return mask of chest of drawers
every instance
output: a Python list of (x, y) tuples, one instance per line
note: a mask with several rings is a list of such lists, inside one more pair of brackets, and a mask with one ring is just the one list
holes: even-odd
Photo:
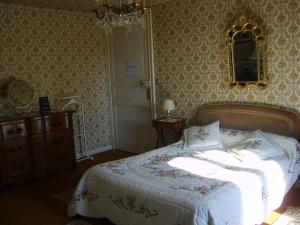
[(52, 173), (68, 169), (74, 167), (76, 163), (73, 134), (72, 116), (72, 112), (68, 111), (51, 113), (42, 115), (38, 114), (31, 114), (6, 118), (0, 118), (0, 184), (14, 183), (24, 181), (31, 178), (40, 178)]

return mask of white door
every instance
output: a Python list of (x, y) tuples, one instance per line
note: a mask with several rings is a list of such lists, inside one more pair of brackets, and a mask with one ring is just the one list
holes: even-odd
[(130, 30), (123, 27), (115, 28), (110, 39), (111, 87), (113, 118), (113, 148), (137, 153), (141, 153), (153, 149), (155, 145), (155, 130), (153, 129), (151, 120), (154, 118), (154, 85), (153, 68), (152, 47), (151, 12), (147, 10), (147, 22), (146, 28), (141, 26), (136, 26)]

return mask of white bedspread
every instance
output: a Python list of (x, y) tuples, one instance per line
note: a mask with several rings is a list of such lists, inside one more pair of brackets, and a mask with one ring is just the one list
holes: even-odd
[(220, 225), (251, 225), (261, 223), (268, 213), (272, 210), (279, 207), (286, 192), (296, 180), (299, 170), (295, 170), (293, 175), (288, 173), (290, 163), (286, 156), (280, 158), (264, 161), (254, 161), (242, 162), (238, 160), (231, 154), (221, 150), (197, 151), (197, 149), (182, 149), (180, 143), (169, 146), (140, 155), (95, 166), (87, 171), (78, 185), (68, 209), (68, 216), (79, 214), (84, 216), (100, 218), (105, 217), (117, 225), (203, 225), (207, 224)]

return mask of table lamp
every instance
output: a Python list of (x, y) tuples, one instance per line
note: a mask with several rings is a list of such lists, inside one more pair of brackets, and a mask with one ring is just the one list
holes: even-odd
[(165, 99), (163, 102), (163, 109), (166, 113), (167, 111), (167, 120), (170, 120), (171, 116), (171, 114), (170, 114), (172, 110), (175, 110), (175, 105), (173, 100), (169, 99)]

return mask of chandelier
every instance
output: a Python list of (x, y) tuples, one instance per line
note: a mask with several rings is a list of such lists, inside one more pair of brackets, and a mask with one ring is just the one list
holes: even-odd
[(105, 29), (106, 32), (110, 32), (114, 27), (129, 27), (133, 25), (140, 25), (145, 26), (145, 16), (144, 16), (146, 8), (146, 0), (113, 0), (108, 3), (104, 3), (99, 9), (95, 10), (96, 16), (97, 17), (99, 26)]

